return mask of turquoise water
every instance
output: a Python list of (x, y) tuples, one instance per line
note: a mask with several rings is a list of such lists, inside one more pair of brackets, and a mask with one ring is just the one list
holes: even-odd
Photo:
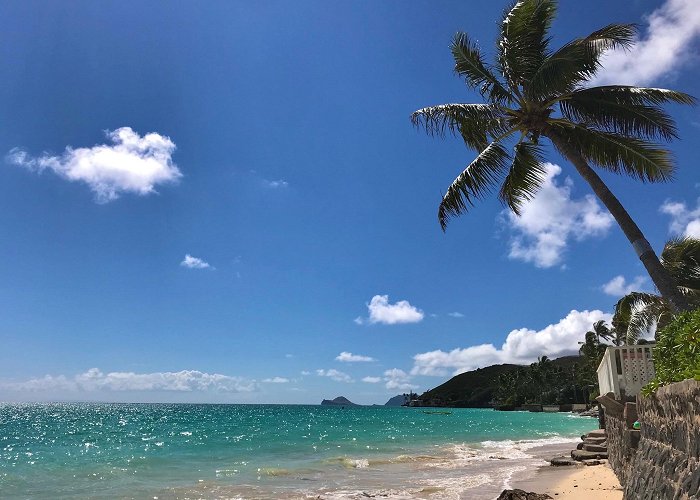
[[(383, 491), (396, 498), (478, 498), (461, 495), (473, 487), (483, 491), (486, 486), (499, 489), (512, 473), (532, 464), (532, 456), (527, 452), (536, 445), (569, 441), (596, 427), (597, 420), (563, 414), (505, 412), (477, 409), (452, 409), (450, 414), (432, 414), (416, 408), (359, 407), (355, 408), (279, 405), (90, 404), (0, 404), (0, 498), (317, 498), (352, 498), (366, 490)], [(461, 479), (459, 489), (452, 487), (456, 477)]]

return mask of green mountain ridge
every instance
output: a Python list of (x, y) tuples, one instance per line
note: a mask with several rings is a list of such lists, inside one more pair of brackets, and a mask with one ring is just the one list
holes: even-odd
[[(498, 364), (458, 374), (440, 385), (423, 393), (413, 405), (418, 406), (431, 406), (477, 408), (489, 408), (493, 406), (493, 402), (498, 385), (498, 378), (501, 374), (510, 372), (528, 365)], [(581, 356), (566, 356), (551, 360), (553, 365), (564, 369), (573, 369), (575, 365), (580, 364), (584, 361)]]

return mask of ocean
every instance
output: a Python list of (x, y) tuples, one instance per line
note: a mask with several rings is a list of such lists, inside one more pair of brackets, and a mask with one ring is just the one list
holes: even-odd
[(447, 409), (445, 413), (429, 413), (432, 409), (377, 407), (336, 407), (287, 405), (107, 404), (81, 403), (54, 403), (50, 404), (0, 404), (0, 499), (33, 498), (43, 499), (104, 498), (170, 499), (183, 498), (272, 499), (356, 499), (372, 496), (387, 498), (464, 499), (492, 499), (519, 474), (526, 474), (545, 463), (532, 452), (540, 446), (572, 442), (582, 434), (597, 427), (597, 420), (565, 413), (500, 412), (486, 409)]

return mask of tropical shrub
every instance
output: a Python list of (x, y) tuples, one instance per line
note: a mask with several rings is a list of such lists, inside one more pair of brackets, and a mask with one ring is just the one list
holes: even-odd
[(654, 351), (654, 361), (656, 376), (654, 380), (644, 388), (643, 394), (648, 395), (654, 392), (661, 386), (691, 378), (700, 379), (700, 309), (680, 314), (671, 322), (657, 333), (657, 341)]

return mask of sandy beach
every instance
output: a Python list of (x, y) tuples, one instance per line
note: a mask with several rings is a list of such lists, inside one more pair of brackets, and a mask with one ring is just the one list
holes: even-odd
[(573, 500), (588, 500), (592, 498), (599, 500), (621, 500), (623, 496), (620, 484), (611, 468), (607, 463), (597, 466), (583, 466), (565, 467), (545, 466), (537, 470), (531, 477), (520, 479), (514, 482), (513, 487), (522, 489), (529, 492), (545, 493), (555, 498), (561, 498)]

